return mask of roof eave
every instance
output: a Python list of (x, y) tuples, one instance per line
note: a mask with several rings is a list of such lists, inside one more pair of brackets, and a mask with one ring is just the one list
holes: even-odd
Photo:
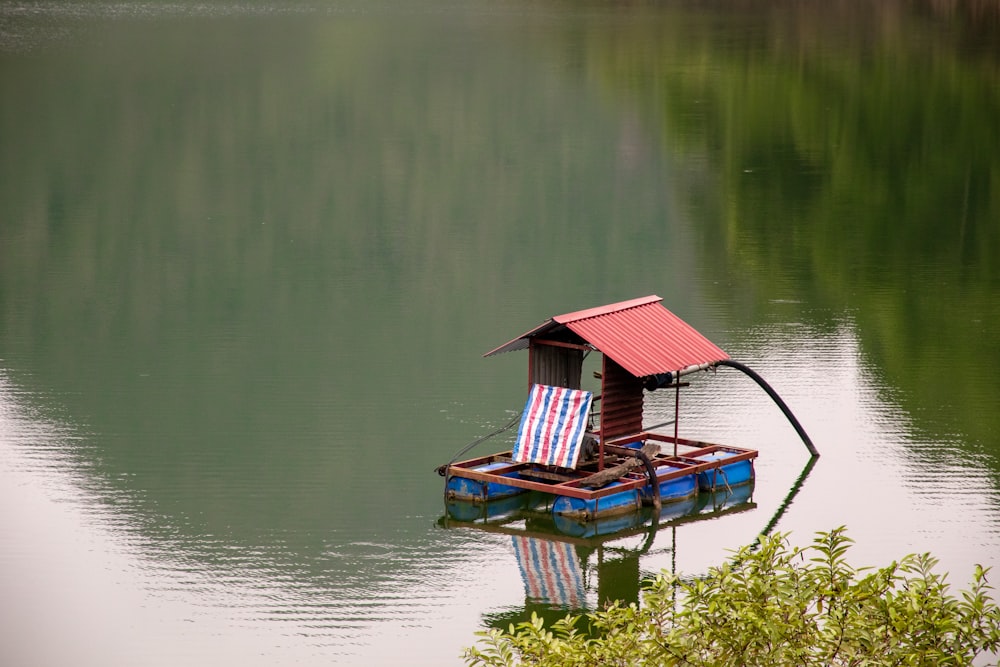
[(502, 353), (526, 349), (529, 347), (529, 339), (534, 336), (554, 328), (560, 325), (554, 319), (550, 319), (531, 330), (486, 353), (482, 357), (494, 356)]

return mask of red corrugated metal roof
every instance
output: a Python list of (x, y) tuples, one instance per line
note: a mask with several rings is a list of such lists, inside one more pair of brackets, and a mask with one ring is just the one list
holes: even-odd
[(682, 369), (692, 366), (728, 359), (729, 355), (663, 306), (659, 296), (649, 296), (558, 316), (490, 352), (485, 356), (528, 347), (528, 339), (564, 325), (634, 375), (640, 377)]

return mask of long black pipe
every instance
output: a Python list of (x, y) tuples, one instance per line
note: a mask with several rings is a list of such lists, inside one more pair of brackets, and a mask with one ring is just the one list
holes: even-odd
[(818, 457), (819, 453), (809, 437), (785, 403), (769, 384), (759, 375), (754, 371), (742, 363), (731, 360), (719, 360), (716, 365), (726, 366), (734, 368), (741, 371), (755, 381), (772, 399), (778, 406), (795, 429), (813, 457)]
[(769, 535), (802, 487), (804, 483), (817, 461), (816, 457), (812, 457), (807, 462), (784, 499), (768, 523), (758, 535), (755, 544), (759, 545), (761, 536)]

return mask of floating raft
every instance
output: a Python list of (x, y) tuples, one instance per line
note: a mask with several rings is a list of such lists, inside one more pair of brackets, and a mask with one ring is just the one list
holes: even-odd
[[(655, 506), (658, 498), (660, 504), (687, 500), (703, 492), (714, 492), (750, 484), (754, 478), (753, 461), (759, 453), (754, 450), (697, 442), (681, 439), (677, 442), (686, 452), (679, 455), (656, 454), (649, 458), (658, 484), (652, 485), (648, 469), (636, 467), (620, 477), (598, 488), (589, 488), (583, 485), (600, 471), (597, 461), (574, 469), (554, 469), (549, 466), (514, 461), (510, 451), (455, 463), (449, 466), (446, 496), (449, 501), (494, 504), (498, 501), (534, 491), (552, 495), (551, 511), (553, 515), (588, 521), (637, 511), (645, 505)], [(640, 448), (607, 445), (604, 461), (607, 468), (626, 464)], [(674, 438), (651, 433), (641, 433), (645, 442), (659, 441), (672, 446)]]
[[(815, 457), (815, 448), (777, 394), (759, 377), (667, 309), (655, 295), (554, 317), (483, 356), (528, 349), (528, 395), (513, 450), (442, 465), (437, 471), (446, 478), (445, 495), (450, 503), (494, 504), (532, 492), (548, 496), (551, 515), (579, 521), (592, 521), (635, 512), (645, 505), (659, 507), (710, 492), (752, 484), (757, 450), (680, 438), (680, 390), (690, 384), (685, 377), (727, 365), (750, 375), (780, 406)], [(644, 397), (654, 391), (673, 392), (674, 420), (643, 429)], [(581, 389), (584, 358), (594, 351), (601, 355), (601, 370), (593, 374), (601, 383), (599, 394)], [(662, 434), (657, 429), (672, 424), (673, 435)]]

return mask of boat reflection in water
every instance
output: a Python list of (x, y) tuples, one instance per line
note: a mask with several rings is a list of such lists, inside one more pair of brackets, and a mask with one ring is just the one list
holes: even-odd
[[(753, 510), (758, 506), (752, 499), (753, 483), (665, 504), (658, 513), (651, 507), (637, 512), (589, 521), (579, 521), (553, 514), (550, 507), (552, 496), (540, 493), (524, 494), (484, 504), (458, 501), (447, 501), (445, 514), (438, 524), (447, 529), (472, 529), (509, 536), (524, 588), (525, 606), (485, 615), (487, 626), (506, 629), (509, 624), (529, 620), (534, 613), (549, 622), (562, 618), (568, 612), (579, 612), (601, 607), (613, 601), (638, 602), (643, 580), (639, 559), (654, 552), (654, 538), (661, 529), (671, 529), (671, 545), (655, 551), (673, 553), (676, 549), (677, 528), (685, 524)], [(635, 544), (635, 536), (643, 538), (638, 546), (626, 546)]]
[[(525, 591), (524, 606), (485, 615), (487, 626), (506, 630), (510, 624), (530, 620), (534, 612), (549, 624), (564, 617), (567, 612), (582, 612), (603, 607), (611, 602), (638, 603), (644, 579), (639, 562), (643, 556), (670, 553), (671, 572), (676, 573), (677, 533), (684, 525), (756, 510), (754, 499), (752, 483), (706, 493), (663, 505), (658, 512), (648, 507), (634, 513), (583, 522), (554, 515), (547, 505), (553, 501), (548, 494), (537, 493), (524, 494), (485, 504), (456, 501), (447, 501), (445, 514), (437, 522), (446, 529), (471, 529), (510, 536)], [(760, 531), (760, 535), (768, 535), (774, 529), (803, 486), (818, 459), (814, 457), (808, 460), (783, 500)], [(659, 531), (670, 529), (670, 546), (654, 549), (654, 540)], [(628, 546), (640, 535), (642, 539), (638, 546)]]

